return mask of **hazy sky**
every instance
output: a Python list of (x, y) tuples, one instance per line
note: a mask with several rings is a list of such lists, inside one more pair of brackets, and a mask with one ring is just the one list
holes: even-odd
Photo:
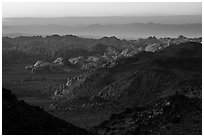
[(36, 3), (24, 3), (26, 2), (18, 3), (14, 3), (8, 2), (10, 3), (3, 3), (2, 7), (3, 7), (2, 11), (3, 18), (18, 17), (59, 17), (82, 16), (158, 16), (181, 15), (201, 15), (202, 13), (202, 6), (201, 2), (199, 3), (187, 3), (182, 2), (180, 3), (176, 2), (166, 3), (167, 2), (163, 3), (156, 2), (152, 3), (148, 2), (142, 3), (109, 3), (111, 2), (101, 3), (97, 2), (97, 3), (58, 3), (60, 2), (54, 3), (44, 3), (40, 2)]

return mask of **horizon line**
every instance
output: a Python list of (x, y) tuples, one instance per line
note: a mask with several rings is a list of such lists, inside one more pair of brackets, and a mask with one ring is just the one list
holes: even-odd
[(68, 16), (54, 17), (31, 17), (27, 16), (23, 17), (2, 17), (2, 19), (15, 18), (99, 18), (114, 17), (165, 17), (180, 16), (201, 16), (202, 18), (202, 14), (196, 14), (192, 15), (190, 14), (188, 15), (151, 15), (153, 16), (147, 15), (142, 15), (144, 16), (138, 15), (133, 16), (131, 15), (127, 16), (123, 15), (119, 16)]

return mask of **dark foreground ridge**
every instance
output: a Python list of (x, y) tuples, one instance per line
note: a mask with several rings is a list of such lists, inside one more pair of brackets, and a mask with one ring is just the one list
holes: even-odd
[(48, 134), (46, 135), (62, 134), (79, 135), (90, 134), (90, 133), (84, 130), (57, 118), (53, 116), (52, 116), (41, 109), (41, 108), (33, 106), (27, 104), (23, 101), (19, 101), (16, 97), (16, 96), (12, 94), (10, 90), (3, 88), (2, 91), (2, 105), (3, 103), (2, 110), (3, 114), (2, 115), (2, 134), (5, 135), (10, 135), (14, 134), (17, 135), (22, 134), (33, 135)]
[(173, 134), (188, 135), (192, 134), (201, 135), (202, 133), (202, 110), (201, 99), (189, 98), (183, 95), (177, 94), (173, 96), (163, 99), (161, 99), (153, 104), (153, 105), (142, 108), (138, 107), (127, 109), (124, 113), (112, 115), (112, 117), (95, 128), (97, 134), (125, 134), (123, 135), (132, 134), (141, 134), (146, 135), (150, 134), (153, 135), (164, 134), (168, 135)]

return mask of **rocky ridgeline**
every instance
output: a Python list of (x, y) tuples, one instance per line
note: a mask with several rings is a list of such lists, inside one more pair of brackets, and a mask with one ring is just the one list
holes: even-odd
[[(119, 59), (127, 57), (130, 57), (143, 51), (150, 52), (154, 52), (165, 49), (171, 45), (175, 45), (184, 42), (189, 42), (189, 41), (193, 42), (197, 42), (201, 43), (201, 38), (187, 38), (181, 35), (177, 38), (162, 38), (158, 39), (155, 37), (150, 37), (146, 39), (139, 39), (133, 42), (134, 44), (139, 45), (139, 46), (134, 46), (136, 45), (130, 44), (131, 45), (125, 47), (129, 47), (121, 51), (116, 50), (114, 47), (110, 47), (108, 46), (102, 56), (97, 54), (93, 56), (91, 56), (85, 57), (81, 56), (74, 58), (68, 58), (70, 59), (64, 58), (58, 58), (54, 61), (51, 63), (42, 60), (38, 61), (33, 65), (26, 66), (25, 68), (26, 70), (30, 70), (33, 72), (63, 72), (67, 70), (66, 64), (67, 65), (73, 64), (72, 65), (71, 69), (68, 65), (68, 69), (73, 70), (74, 67), (86, 70), (90, 70), (98, 68), (110, 68), (114, 66)], [(146, 46), (140, 46), (141, 45), (141, 44)]]

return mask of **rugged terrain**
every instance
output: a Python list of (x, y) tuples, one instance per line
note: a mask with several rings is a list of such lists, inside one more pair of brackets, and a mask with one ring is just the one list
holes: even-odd
[[(116, 37), (106, 37), (99, 39), (88, 39), (71, 36), (58, 36), (54, 35), (47, 37), (31, 37), (7, 38), (3, 39), (3, 77), (3, 85), (6, 87), (11, 87), (14, 92), (28, 103), (41, 106), (50, 114), (61, 118), (75, 125), (85, 128), (95, 134), (201, 134), (202, 112), (201, 102), (202, 98), (202, 51), (201, 38), (187, 38), (183, 36), (176, 38), (162, 38), (150, 37), (146, 39), (130, 40), (131, 41), (117, 39)], [(40, 100), (33, 100), (31, 93), (37, 97), (43, 97), (50, 101)], [(17, 56), (9, 56), (11, 51), (15, 51)], [(43, 50), (39, 52), (35, 45), (39, 46)], [(78, 48), (80, 42), (84, 43), (81, 49)], [(16, 62), (24, 65), (17, 66)], [(14, 58), (21, 54), (21, 58)], [(49, 51), (54, 51), (52, 55)], [(30, 92), (25, 92), (28, 88)], [(23, 54), (17, 52), (19, 51)]]

